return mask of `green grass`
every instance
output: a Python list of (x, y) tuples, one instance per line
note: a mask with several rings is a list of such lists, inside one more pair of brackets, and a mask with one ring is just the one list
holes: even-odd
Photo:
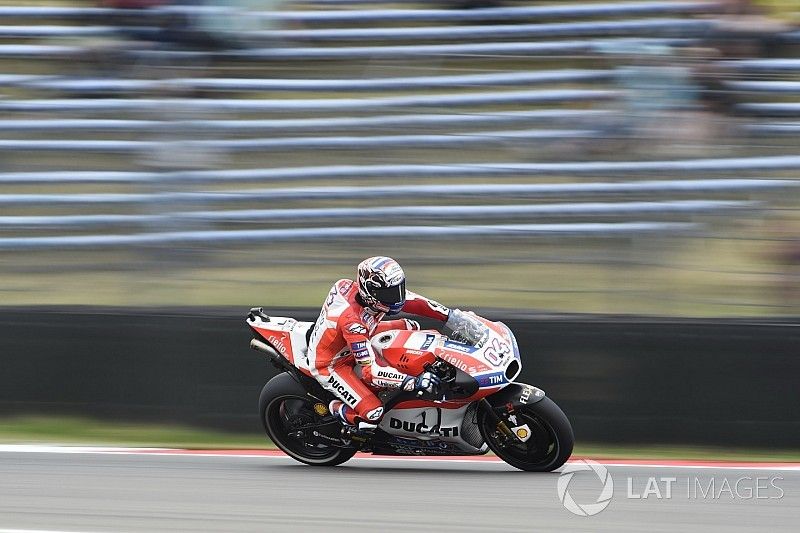
[[(8, 444), (13, 443), (25, 444), (42, 443), (76, 445), (108, 445), (150, 447), (164, 447), (198, 449), (270, 449), (274, 447), (270, 441), (258, 434), (225, 432), (171, 425), (141, 424), (109, 422), (85, 418), (28, 416), (0, 419), (0, 443)], [(709, 459), (735, 461), (800, 461), (800, 450), (776, 450), (706, 447), (682, 445), (621, 445), (577, 443), (574, 456), (613, 459)]]
[(256, 433), (232, 433), (172, 425), (109, 422), (85, 418), (65, 417), (26, 416), (0, 419), (0, 443), (47, 443), (95, 445), (116, 445), (150, 447), (165, 447), (203, 449), (234, 448), (273, 448), (272, 443), (263, 436)]
[(171, 261), (137, 252), (38, 253), (0, 256), (0, 294), (4, 305), (40, 305), (181, 306), (235, 305), (247, 308), (260, 304), (272, 308), (301, 306), (318, 307), (334, 280), (351, 275), (355, 264), (363, 257), (390, 253), (403, 263), (413, 290), (455, 308), (507, 308), (517, 310), (705, 317), (795, 315), (800, 309), (789, 268), (777, 264), (774, 258), (782, 245), (774, 242), (728, 239), (671, 239), (650, 237), (601, 243), (581, 240), (568, 243), (493, 240), (489, 242), (460, 241), (446, 248), (436, 243), (358, 241), (344, 244), (307, 243), (302, 246), (288, 244), (177, 256)]

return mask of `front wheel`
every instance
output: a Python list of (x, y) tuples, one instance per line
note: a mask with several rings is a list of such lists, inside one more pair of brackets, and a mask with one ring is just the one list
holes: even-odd
[(479, 427), (481, 434), (491, 450), (505, 462), (521, 470), (537, 472), (549, 472), (562, 466), (571, 455), (574, 444), (573, 431), (569, 420), (557, 404), (545, 396), (539, 402), (515, 408), (516, 422), (504, 420), (509, 427), (527, 425), (530, 430), (530, 438), (523, 442), (515, 437), (506, 435), (500, 429), (488, 412), (484, 410), (479, 417)]
[(301, 385), (288, 374), (284, 373), (273, 378), (263, 388), (259, 401), (259, 408), (261, 419), (268, 437), (285, 453), (296, 460), (306, 464), (317, 466), (334, 466), (345, 462), (355, 455), (356, 449), (310, 443), (304, 433), (306, 429), (320, 422), (321, 415), (315, 411), (316, 401), (308, 395)]

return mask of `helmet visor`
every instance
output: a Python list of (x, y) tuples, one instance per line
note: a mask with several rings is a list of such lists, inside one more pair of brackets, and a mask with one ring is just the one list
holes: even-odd
[(375, 289), (372, 293), (376, 300), (386, 305), (391, 306), (404, 303), (406, 295), (405, 283), (404, 281), (397, 285), (385, 288)]

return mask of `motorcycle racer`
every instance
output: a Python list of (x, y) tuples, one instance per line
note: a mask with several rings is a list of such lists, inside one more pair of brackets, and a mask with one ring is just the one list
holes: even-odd
[(337, 281), (330, 290), (311, 333), (307, 356), (308, 369), (321, 385), (339, 398), (329, 403), (330, 412), (341, 419), (346, 425), (355, 426), (358, 418), (370, 424), (378, 423), (383, 414), (383, 404), (373, 391), (388, 388), (402, 388), (409, 391), (436, 392), (439, 382), (438, 377), (428, 371), (417, 376), (410, 376), (378, 360), (369, 341), (372, 336), (393, 329), (419, 330), (420, 326), (416, 321), (404, 319), (382, 321), (384, 317), (395, 315), (401, 311), (446, 322), (450, 313), (449, 309), (434, 301), (405, 289), (405, 272), (395, 260), (383, 255), (364, 259), (358, 266), (356, 280), (342, 279)]

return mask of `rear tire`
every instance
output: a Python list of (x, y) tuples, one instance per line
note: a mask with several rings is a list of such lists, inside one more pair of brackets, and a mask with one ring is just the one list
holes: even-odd
[(321, 417), (314, 410), (315, 400), (309, 396), (300, 384), (289, 373), (282, 373), (270, 380), (262, 390), (259, 401), (259, 409), (261, 420), (267, 435), (278, 448), (297, 461), (314, 466), (334, 466), (345, 462), (355, 455), (356, 448), (341, 448), (330, 446), (311, 446), (302, 439), (288, 435), (293, 425), (313, 422)]
[(538, 402), (520, 407), (515, 410), (519, 425), (527, 424), (533, 434), (525, 443), (505, 437), (496, 427), (488, 413), (484, 410), (479, 417), (479, 427), (481, 434), (491, 450), (505, 462), (521, 470), (536, 472), (550, 472), (562, 466), (571, 455), (574, 444), (574, 434), (569, 420), (557, 404), (545, 396)]

